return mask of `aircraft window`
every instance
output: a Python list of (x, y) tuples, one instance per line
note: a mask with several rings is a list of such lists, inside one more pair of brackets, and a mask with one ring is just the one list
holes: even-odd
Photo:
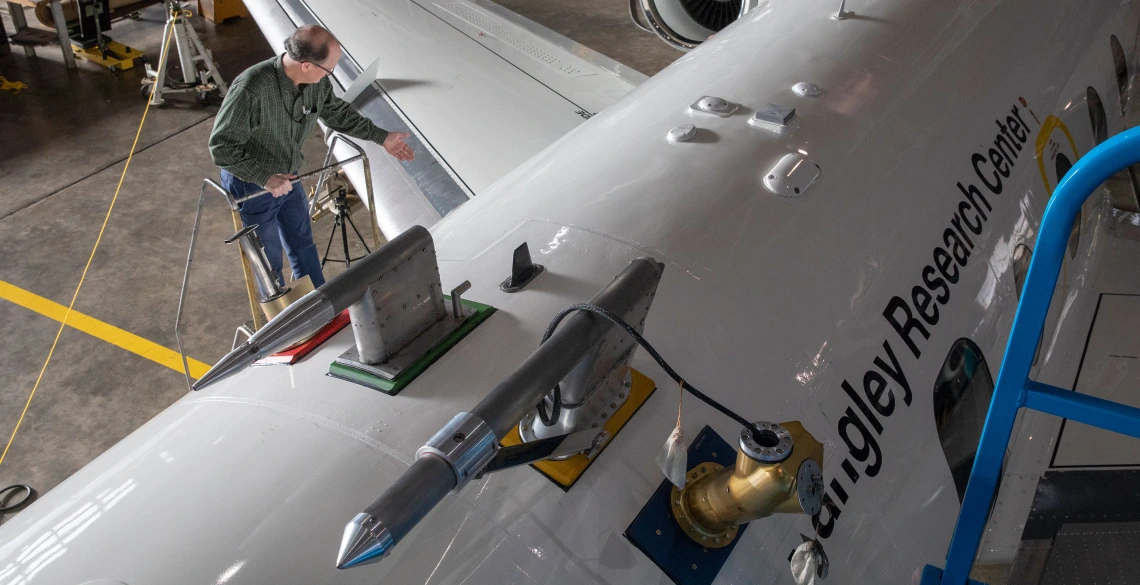
[[(1135, 212), (1140, 211), (1140, 191), (1137, 187), (1136, 173), (1137, 169), (1129, 166), (1106, 181), (1105, 186), (1108, 190), (1110, 202), (1113, 208), (1124, 211)], [(1108, 138), (1108, 132), (1106, 115), (1102, 101), (1094, 88), (1088, 87), (1086, 91), (1086, 100), (1095, 144), (1099, 144)], [(1126, 120), (1124, 124), (1126, 128), (1130, 123)], [(1130, 117), (1126, 114), (1125, 119)], [(1125, 74), (1127, 74), (1125, 63)]]
[[(1032, 255), (1032, 251), (1026, 244), (1022, 243), (1017, 246), (1013, 252), (1012, 261), (1014, 273), (1016, 295), (1019, 301), (1024, 288), (1024, 285)], [(1044, 337), (1043, 335), (1039, 340), (1035, 353), (1032, 365), (1037, 365)]]
[(1126, 111), (1127, 107), (1127, 90), (1129, 74), (1126, 57), (1119, 41), (1114, 34), (1110, 38), (1110, 42), (1116, 76), (1121, 104), (1121, 109), (1122, 113)]
[[(1067, 246), (1070, 258), (1075, 258), (1079, 246), (1080, 230), (1083, 217), (1083, 206), (1079, 212), (1072, 225), (1070, 235)], [(1062, 153), (1058, 152), (1055, 156), (1056, 173), (1058, 184), (1065, 175), (1072, 167), (1071, 161)]]
[(935, 423), (942, 447), (954, 480), (959, 499), (963, 498), (992, 396), (994, 386), (992, 377), (980, 348), (968, 338), (961, 338), (953, 344), (935, 383), (933, 397)]
[(1088, 87), (1086, 93), (1086, 100), (1089, 112), (1091, 125), (1095, 144), (1099, 144), (1108, 138), (1107, 121), (1106, 114), (1101, 100), (1098, 94), (1094, 88)]
[(1026, 244), (1022, 243), (1015, 248), (1012, 259), (1013, 264), (1016, 292), (1019, 300), (1022, 293), (1030, 261), (1032, 257), (1032, 252)]

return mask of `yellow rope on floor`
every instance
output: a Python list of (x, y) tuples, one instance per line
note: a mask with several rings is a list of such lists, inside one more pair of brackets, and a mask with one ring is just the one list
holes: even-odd
[(0, 90), (12, 91), (17, 95), (21, 90), (29, 87), (25, 84), (18, 81), (10, 81), (0, 75)]
[[(69, 317), (74, 307), (78, 295), (100, 243), (119, 194), (135, 150), (150, 107), (150, 100), (148, 99), (132, 146), (111, 202), (78, 284), (46, 358), (23, 410), (4, 450), (0, 457), (0, 464), (2, 464), (13, 442), (44, 375), (47, 367), (50, 362)], [(163, 45), (164, 49), (159, 61), (159, 71), (164, 70), (173, 27), (170, 27), (166, 40)]]

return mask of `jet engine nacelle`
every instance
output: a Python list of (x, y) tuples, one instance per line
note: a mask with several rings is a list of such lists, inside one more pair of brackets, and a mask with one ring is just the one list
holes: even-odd
[(760, 0), (630, 0), (630, 15), (638, 26), (655, 34), (672, 46), (684, 51), (691, 50), (738, 18), (756, 5)]

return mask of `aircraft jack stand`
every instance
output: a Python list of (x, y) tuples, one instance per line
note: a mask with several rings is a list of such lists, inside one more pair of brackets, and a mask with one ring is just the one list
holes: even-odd
[(125, 70), (131, 69), (135, 66), (136, 60), (140, 61), (145, 59), (145, 53), (111, 40), (104, 36), (102, 45), (85, 48), (73, 45), (72, 51), (76, 58), (84, 59), (105, 67), (113, 73)]
[[(149, 105), (162, 106), (165, 102), (164, 96), (177, 93), (198, 93), (201, 100), (205, 101), (209, 93), (216, 90), (222, 98), (227, 94), (228, 87), (220, 74), (210, 51), (206, 49), (188, 19), (191, 14), (179, 0), (172, 0), (167, 3), (168, 16), (163, 35), (164, 40), (161, 55), (168, 55), (166, 63), (160, 63), (158, 71), (151, 69), (150, 64), (145, 65), (147, 76), (142, 81), (140, 92), (144, 97), (149, 97)], [(182, 81), (168, 82), (167, 75), (170, 50), (167, 46), (173, 38), (182, 76)], [(205, 66), (201, 70), (199, 64)]]

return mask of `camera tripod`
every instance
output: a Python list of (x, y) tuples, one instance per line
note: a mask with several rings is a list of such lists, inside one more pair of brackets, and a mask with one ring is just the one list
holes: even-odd
[[(351, 217), (351, 211), (348, 202), (346, 188), (340, 187), (333, 199), (334, 224), (331, 231), (329, 241), (321, 261), (322, 268), (329, 261), (344, 263), (347, 269), (354, 261), (362, 260), (364, 256), (354, 258), (350, 255), (347, 225), (351, 227), (367, 254), (370, 250)], [(328, 258), (338, 227), (341, 233), (341, 240), (343, 251), (343, 259)]]

